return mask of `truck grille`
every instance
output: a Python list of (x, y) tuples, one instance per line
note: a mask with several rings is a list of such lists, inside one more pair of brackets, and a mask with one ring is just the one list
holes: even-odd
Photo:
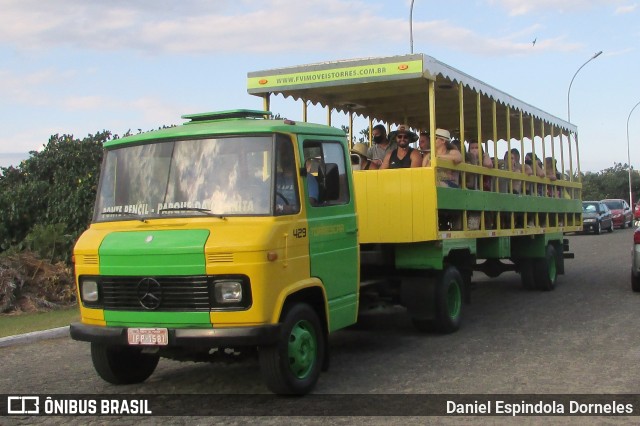
[[(205, 276), (198, 277), (156, 277), (152, 278), (134, 277), (104, 277), (100, 280), (104, 309), (115, 310), (140, 311), (209, 311), (212, 307), (213, 296), (210, 290), (210, 285), (214, 281)], [(154, 298), (148, 299), (153, 303), (146, 303), (141, 300), (148, 291)], [(157, 306), (152, 305), (157, 298)]]

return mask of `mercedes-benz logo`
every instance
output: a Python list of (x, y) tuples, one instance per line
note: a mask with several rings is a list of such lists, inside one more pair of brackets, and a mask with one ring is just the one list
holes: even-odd
[(144, 308), (150, 310), (154, 310), (158, 308), (162, 301), (162, 289), (160, 283), (156, 280), (152, 278), (143, 278), (137, 285), (137, 295), (140, 305)]

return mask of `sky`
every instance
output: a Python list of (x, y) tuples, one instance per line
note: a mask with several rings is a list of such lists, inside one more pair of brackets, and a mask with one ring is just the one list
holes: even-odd
[[(117, 135), (182, 123), (182, 114), (242, 108), (261, 109), (262, 99), (246, 94), (247, 72), (336, 60), (408, 54), (411, 50), (409, 24), (411, 0), (172, 0), (0, 0), (0, 156), (42, 149), (52, 134), (70, 134), (79, 139), (106, 129)], [(415, 0), (413, 7), (413, 51), (433, 57), (542, 110), (566, 120), (569, 85), (575, 74), (569, 97), (571, 121), (579, 130), (581, 170), (597, 172), (618, 163), (628, 163), (627, 145), (633, 167), (640, 170), (640, 107), (633, 109), (640, 101), (640, 0)], [(301, 119), (300, 104), (274, 98), (270, 110), (291, 119)], [(311, 113), (310, 120), (325, 123), (326, 112)], [(598, 51), (604, 52), (577, 72), (579, 68)]]

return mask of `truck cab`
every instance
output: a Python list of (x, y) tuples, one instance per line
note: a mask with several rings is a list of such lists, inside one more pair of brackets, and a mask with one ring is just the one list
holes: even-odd
[(153, 373), (160, 357), (193, 360), (209, 360), (225, 354), (257, 350), (268, 387), (276, 393), (308, 393), (328, 359), (326, 340), (329, 332), (355, 323), (357, 315), (359, 256), (357, 238), (357, 222), (348, 151), (344, 132), (328, 126), (269, 119), (269, 111), (236, 110), (183, 116), (185, 124), (107, 142), (92, 224), (77, 242), (73, 253), (82, 322), (70, 325), (72, 338), (90, 342), (95, 371), (105, 380), (116, 384), (142, 382)]

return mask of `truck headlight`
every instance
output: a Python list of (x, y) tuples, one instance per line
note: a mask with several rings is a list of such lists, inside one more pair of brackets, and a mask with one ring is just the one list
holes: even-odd
[(236, 281), (228, 280), (230, 281), (221, 281), (215, 282), (214, 291), (216, 302), (222, 304), (227, 304), (238, 303), (242, 301), (243, 293), (242, 286), (242, 282)]
[(97, 302), (99, 298), (99, 294), (98, 285), (97, 281), (92, 279), (85, 279), (81, 281), (81, 296), (83, 302), (93, 303)]

